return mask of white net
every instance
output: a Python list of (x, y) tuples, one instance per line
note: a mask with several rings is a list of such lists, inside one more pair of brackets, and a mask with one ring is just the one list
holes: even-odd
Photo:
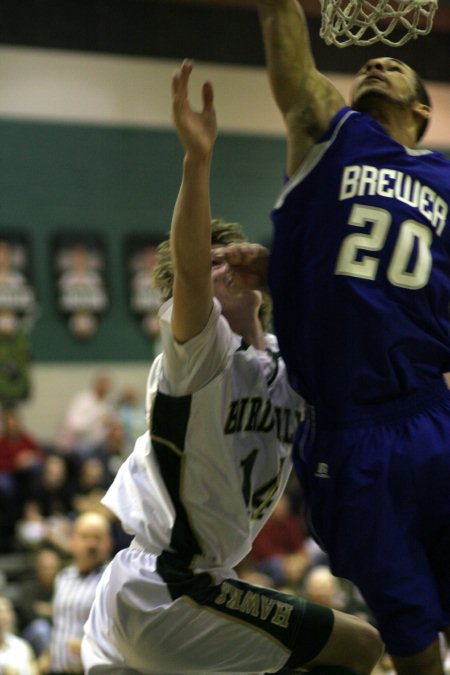
[(322, 20), (320, 35), (328, 45), (334, 45), (338, 47), (346, 47), (351, 45), (366, 46), (379, 42), (392, 46), (401, 46), (411, 39), (428, 34), (431, 30), (434, 17), (439, 0), (320, 0), (322, 9)]

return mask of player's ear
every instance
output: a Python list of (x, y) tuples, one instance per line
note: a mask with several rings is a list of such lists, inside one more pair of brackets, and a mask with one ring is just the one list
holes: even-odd
[(422, 120), (429, 120), (431, 117), (431, 107), (425, 104), (415, 100), (412, 107), (414, 114)]

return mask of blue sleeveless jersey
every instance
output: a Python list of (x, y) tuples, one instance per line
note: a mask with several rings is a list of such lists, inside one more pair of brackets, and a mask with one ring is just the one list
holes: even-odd
[(312, 149), (296, 173), (286, 184), (272, 213), (274, 232), (269, 273), (269, 282), (274, 304), (274, 326), (293, 387), (311, 404), (337, 410), (347, 410), (355, 406), (390, 402), (425, 388), (450, 368), (450, 239), (449, 211), (450, 197), (450, 163), (441, 153), (409, 149), (394, 141), (371, 116), (343, 108), (333, 119), (327, 132)]

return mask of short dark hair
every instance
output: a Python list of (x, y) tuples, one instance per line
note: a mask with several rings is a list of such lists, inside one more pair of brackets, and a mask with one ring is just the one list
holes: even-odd
[[(423, 81), (417, 73), (418, 72), (413, 71), (415, 76), (415, 91), (417, 100), (421, 103), (426, 105), (431, 108), (431, 100)], [(417, 136), (417, 141), (419, 141), (424, 135), (427, 129), (429, 122), (429, 118), (422, 119), (422, 121), (418, 129)]]

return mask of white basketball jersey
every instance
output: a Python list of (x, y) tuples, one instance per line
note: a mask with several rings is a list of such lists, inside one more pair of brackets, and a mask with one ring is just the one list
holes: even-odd
[(260, 351), (242, 344), (241, 338), (233, 334), (221, 311), (216, 299), (209, 321), (202, 333), (183, 345), (175, 343), (170, 331), (171, 301), (160, 309), (163, 346), (163, 354), (157, 357), (151, 369), (148, 382), (149, 431), (138, 439), (133, 452), (122, 466), (103, 501), (119, 517), (125, 530), (134, 535), (141, 546), (158, 556), (163, 553), (171, 555), (182, 565), (198, 571), (232, 568), (250, 551), (252, 542), (271, 513), (286, 484), (291, 468), (291, 443), (301, 415), (301, 399), (289, 386), (284, 363), (280, 357), (275, 336), (266, 336), (266, 351)]

